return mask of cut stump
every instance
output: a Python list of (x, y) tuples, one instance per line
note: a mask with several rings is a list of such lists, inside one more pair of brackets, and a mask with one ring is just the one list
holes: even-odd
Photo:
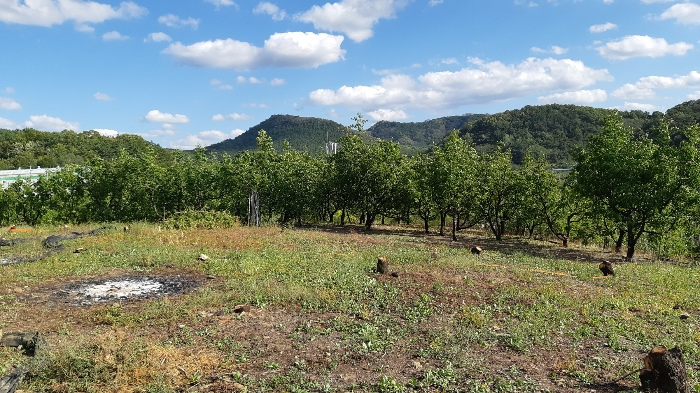
[(643, 390), (647, 391), (665, 393), (690, 393), (691, 391), (687, 378), (687, 374), (685, 364), (681, 350), (678, 347), (668, 350), (663, 346), (657, 346), (645, 357), (644, 362), (645, 368), (641, 370), (639, 375)]

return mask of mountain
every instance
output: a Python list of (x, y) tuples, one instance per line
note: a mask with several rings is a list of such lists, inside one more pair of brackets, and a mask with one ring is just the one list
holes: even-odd
[[(559, 166), (569, 166), (573, 164), (572, 156), (575, 150), (585, 145), (591, 135), (597, 134), (604, 127), (604, 118), (619, 112), (625, 125), (639, 132), (647, 132), (665, 116), (660, 112), (649, 113), (642, 111), (621, 111), (583, 106), (553, 104), (537, 106), (526, 106), (521, 109), (508, 111), (484, 117), (473, 122), (468, 123), (460, 129), (460, 136), (472, 140), (478, 150), (483, 152), (493, 149), (499, 144), (512, 150), (514, 163), (521, 163), (527, 152), (543, 155), (549, 162)], [(700, 119), (700, 104), (696, 104), (684, 103), (668, 110), (667, 119), (683, 119), (683, 125)]]
[[(274, 145), (277, 150), (281, 150), (285, 139), (293, 149), (308, 152), (314, 155), (319, 154), (324, 151), (325, 141), (337, 141), (348, 129), (344, 126), (334, 121), (311, 117), (303, 117), (288, 115), (274, 115), (250, 129), (238, 137), (207, 146), (207, 151), (234, 153), (246, 150), (252, 150), (256, 148), (256, 139), (259, 130), (264, 129), (273, 140)], [(369, 136), (387, 140), (392, 140), (399, 143), (403, 152), (407, 154), (413, 154), (427, 150), (434, 143), (439, 143), (452, 129), (458, 129), (469, 121), (478, 119), (486, 115), (467, 114), (462, 116), (451, 116), (421, 122), (407, 123), (380, 121), (368, 129)]]
[(114, 137), (101, 136), (97, 131), (87, 131), (79, 133), (68, 130), (60, 132), (46, 132), (29, 128), (20, 130), (12, 130), (0, 129), (0, 170), (33, 167), (40, 166), (46, 168), (76, 164), (82, 164), (92, 157), (98, 157), (108, 160), (118, 157), (122, 149), (133, 156), (146, 153), (154, 155), (160, 162), (169, 162), (173, 160), (175, 153), (171, 150), (165, 149), (136, 135), (124, 134)]
[(311, 117), (303, 117), (288, 115), (274, 115), (233, 139), (229, 139), (206, 147), (208, 151), (221, 153), (225, 152), (231, 154), (246, 150), (256, 150), (256, 140), (259, 130), (264, 129), (268, 135), (272, 138), (274, 146), (277, 150), (281, 151), (284, 141), (288, 142), (293, 149), (307, 152), (314, 155), (319, 154), (324, 151), (324, 147), (327, 140), (336, 141), (346, 132), (346, 127), (334, 121)]
[(414, 154), (427, 150), (431, 145), (440, 143), (447, 134), (453, 130), (462, 128), (466, 124), (471, 121), (475, 121), (487, 115), (481, 114), (467, 114), (460, 116), (452, 116), (423, 121), (424, 122), (409, 122), (379, 121), (367, 130), (373, 136), (385, 140), (392, 140), (399, 143), (403, 152), (409, 154)]

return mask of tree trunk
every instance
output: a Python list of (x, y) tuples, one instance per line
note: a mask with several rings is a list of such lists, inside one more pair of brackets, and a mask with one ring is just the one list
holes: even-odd
[(446, 213), (442, 213), (441, 211), (440, 216), (440, 227), (439, 234), (440, 236), (444, 236), (444, 230), (446, 222)]
[(624, 230), (621, 229), (620, 228), (618, 237), (615, 243), (615, 252), (617, 253), (621, 252), (622, 245), (624, 240), (625, 233)]
[(369, 213), (366, 215), (365, 222), (365, 229), (367, 230), (371, 230), (372, 225), (376, 218), (376, 213)]
[(644, 360), (645, 368), (641, 371), (639, 375), (643, 390), (653, 391), (663, 393), (691, 393), (690, 385), (687, 380), (687, 373), (681, 350), (677, 347), (669, 350), (662, 346), (654, 347)]
[(457, 218), (458, 220), (457, 213), (455, 213), (453, 214), (452, 227), (452, 239), (453, 241), (457, 241), (456, 230), (457, 232)]
[(424, 224), (424, 229), (426, 234), (430, 233), (429, 232), (429, 219), (425, 217), (423, 218)]
[(346, 213), (346, 209), (345, 206), (342, 210), (341, 215), (341, 220), (340, 224), (341, 226), (345, 226)]

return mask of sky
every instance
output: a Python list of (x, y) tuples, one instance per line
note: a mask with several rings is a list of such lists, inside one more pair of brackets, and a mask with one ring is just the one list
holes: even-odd
[(313, 0), (248, 1), (244, 0), (144, 0), (122, 1), (98, 0), (0, 0), (0, 128), (12, 129), (30, 127), (44, 131), (95, 130), (104, 135), (136, 134), (167, 148), (191, 149), (233, 138), (275, 114), (327, 118), (349, 126), (358, 112), (372, 123), (382, 120), (412, 122), (467, 113), (496, 113), (529, 105), (560, 103), (626, 110), (662, 111), (700, 96), (700, 1), (648, 0), (339, 0), (327, 3)]

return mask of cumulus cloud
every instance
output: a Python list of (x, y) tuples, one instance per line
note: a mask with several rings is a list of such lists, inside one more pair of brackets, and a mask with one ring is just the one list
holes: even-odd
[(115, 99), (106, 94), (98, 92), (93, 95), (93, 97), (97, 100), (104, 100), (106, 101)]
[(171, 42), (172, 38), (168, 35), (162, 32), (157, 32), (155, 33), (150, 33), (146, 39), (144, 39), (144, 42)]
[(22, 109), (22, 106), (18, 103), (12, 99), (3, 97), (0, 97), (0, 109), (9, 110), (18, 110)]
[(669, 44), (664, 38), (655, 38), (648, 36), (632, 35), (622, 38), (621, 40), (609, 42), (596, 48), (601, 56), (613, 60), (624, 60), (636, 57), (660, 57), (668, 55), (674, 55), (678, 56), (683, 55), (695, 46), (691, 44), (681, 42), (674, 44)]
[(537, 53), (550, 53), (558, 55), (560, 55), (564, 54), (568, 52), (568, 48), (564, 48), (557, 46), (552, 46), (548, 49), (544, 49), (537, 47), (533, 47), (532, 46), (531, 51)]
[(235, 2), (231, 0), (204, 0), (207, 2), (213, 4), (218, 8), (219, 7), (226, 6), (224, 7), (231, 6), (237, 6)]
[(113, 41), (126, 40), (130, 38), (128, 36), (124, 36), (120, 33), (117, 31), (112, 31), (106, 33), (102, 35), (103, 40), (106, 41)]
[(687, 99), (695, 100), (699, 100), (700, 98), (700, 91), (696, 91), (695, 93), (692, 93), (687, 96), (689, 98)]
[(185, 115), (177, 114), (173, 115), (168, 113), (162, 113), (158, 110), (152, 110), (142, 119), (148, 122), (171, 123), (176, 123), (180, 124), (185, 123), (189, 123), (190, 119)]
[(550, 104), (554, 103), (565, 104), (570, 104), (585, 105), (605, 101), (607, 98), (607, 93), (601, 89), (596, 89), (594, 90), (581, 90), (561, 93), (557, 93), (545, 96), (538, 97), (538, 102), (542, 104)]
[(380, 121), (382, 120), (389, 121), (393, 121), (404, 120), (408, 118), (408, 115), (402, 110), (380, 109), (374, 111), (368, 112), (369, 116), (376, 121)]
[(343, 59), (346, 51), (340, 48), (344, 37), (320, 33), (289, 32), (273, 34), (265, 43), (263, 47), (257, 47), (249, 43), (231, 39), (199, 42), (188, 46), (183, 45), (179, 42), (172, 44), (161, 52), (173, 56), (179, 63), (198, 67), (248, 70), (269, 67), (291, 67), (314, 68), (324, 64), (336, 62)]
[(6, 93), (11, 94), (15, 93), (15, 90), (11, 87), (7, 87), (5, 90)]
[(585, 66), (583, 62), (566, 59), (546, 59), (530, 58), (516, 65), (507, 65), (497, 61), (488, 63), (476, 58), (471, 58), (472, 67), (453, 72), (448, 71), (427, 73), (415, 79), (406, 75), (392, 75), (382, 78), (380, 84), (369, 86), (344, 86), (336, 90), (320, 89), (311, 92), (307, 100), (312, 105), (342, 106), (372, 110), (379, 108), (398, 109), (410, 108), (421, 109), (448, 109), (470, 104), (483, 104), (555, 91), (579, 90), (600, 81), (608, 81), (613, 79), (606, 69), (596, 70)]
[(79, 123), (75, 122), (71, 122), (65, 121), (59, 118), (47, 116), (48, 115), (43, 115), (39, 116), (30, 116), (30, 120), (25, 122), (25, 127), (32, 128), (40, 130), (49, 131), (60, 131), (67, 130), (80, 131)]
[(147, 14), (148, 10), (131, 1), (123, 2), (116, 8), (110, 5), (91, 1), (72, 0), (3, 0), (0, 3), (0, 21), (8, 23), (49, 27), (53, 25), (61, 24), (67, 21), (74, 21), (78, 27), (88, 23), (101, 23), (107, 20), (137, 18)]
[(162, 16), (158, 18), (158, 22), (167, 26), (172, 27), (184, 27), (188, 26), (195, 30), (197, 29), (200, 21), (199, 19), (190, 18), (186, 19), (182, 19), (175, 15), (171, 14), (167, 14)]
[(115, 137), (119, 135), (118, 131), (110, 129), (93, 129), (93, 131), (95, 131), (99, 133), (100, 135), (108, 137)]
[(687, 2), (675, 4), (668, 9), (659, 16), (659, 19), (663, 20), (670, 19), (675, 19), (678, 24), (700, 24), (700, 5), (694, 3)]
[(278, 21), (285, 19), (287, 15), (285, 11), (280, 9), (278, 6), (269, 2), (260, 2), (257, 6), (253, 11), (253, 13), (258, 14), (267, 14), (271, 16), (273, 20)]
[(233, 114), (229, 114), (227, 117), (233, 120), (249, 120), (253, 119), (253, 117), (249, 115), (243, 113), (243, 114), (236, 113), (232, 113)]
[(79, 32), (88, 33), (94, 33), (95, 30), (94, 27), (81, 23), (76, 23), (75, 26), (75, 30)]
[(611, 96), (622, 99), (652, 99), (656, 97), (654, 89), (664, 89), (679, 88), (696, 87), (700, 86), (700, 73), (692, 70), (689, 74), (682, 76), (675, 77), (651, 76), (641, 78), (634, 84), (626, 84), (611, 93)]
[(280, 78), (273, 78), (270, 83), (273, 86), (278, 86), (283, 85), (287, 82), (284, 79)]
[(315, 5), (309, 10), (295, 16), (295, 20), (312, 23), (316, 29), (343, 33), (356, 42), (361, 42), (373, 36), (373, 26), (381, 19), (395, 18), (395, 12), (405, 7), (408, 2), (407, 0), (344, 0), (334, 3), (327, 3), (322, 6)]
[(589, 31), (592, 33), (600, 33), (615, 29), (619, 28), (618, 27), (617, 25), (609, 22), (608, 22), (604, 24), (593, 25), (589, 27)]
[(151, 138), (165, 136), (171, 136), (175, 134), (173, 130), (165, 128), (163, 128), (156, 130), (152, 130), (146, 133), (138, 134), (136, 135), (139, 135), (145, 138)]
[(224, 121), (225, 119), (225, 117), (221, 114), (217, 114), (213, 116), (211, 120), (214, 121)]
[(442, 59), (441, 62), (442, 64), (449, 65), (457, 64), (459, 63), (457, 59), (455, 58), (444, 58), (446, 59)]
[(191, 150), (199, 146), (207, 146), (230, 138), (234, 138), (242, 134), (244, 131), (239, 129), (235, 129), (228, 133), (217, 130), (202, 131), (195, 135), (189, 135), (183, 140), (178, 140), (171, 143), (171, 147), (179, 149)]
[(14, 129), (18, 128), (18, 125), (12, 121), (4, 118), (0, 117), (0, 128), (3, 129)]

